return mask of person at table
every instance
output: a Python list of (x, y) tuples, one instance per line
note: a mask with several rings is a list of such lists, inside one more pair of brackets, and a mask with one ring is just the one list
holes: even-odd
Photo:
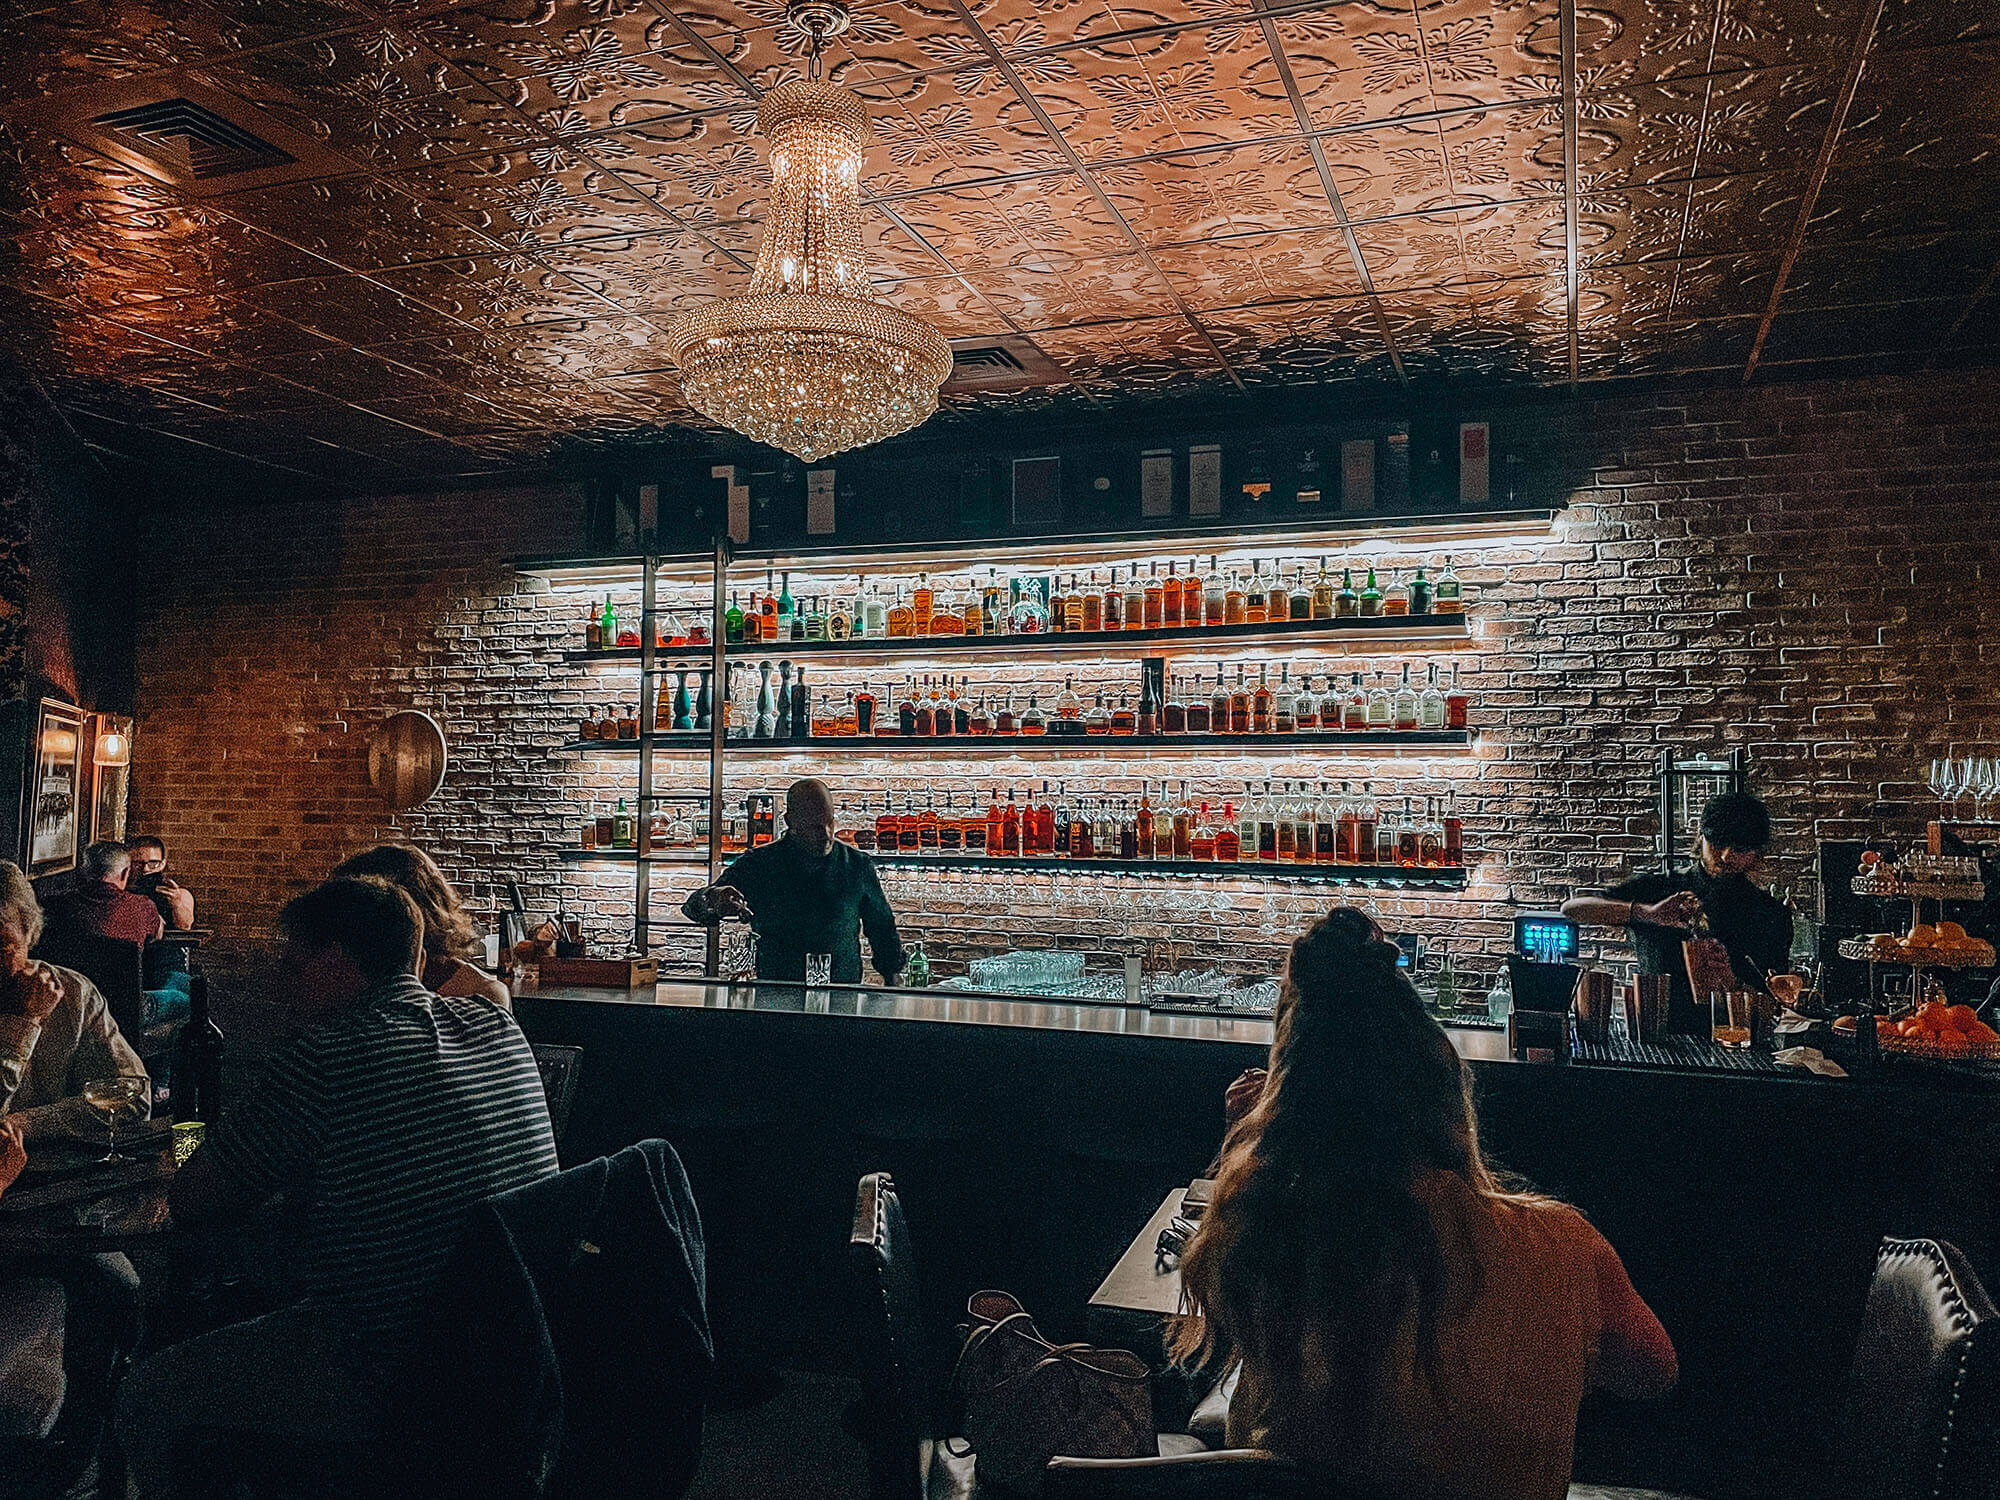
[(1275, 1010), (1268, 1080), (1228, 1136), (1209, 1206), (1181, 1259), (1181, 1281), (1193, 1310), (1170, 1327), (1171, 1350), (1184, 1362), (1226, 1346), (1239, 1352), (1242, 1368), (1227, 1420), (1228, 1447), (1265, 1446), (1327, 1477), (1330, 1489), (1387, 1497), (1563, 1500), (1570, 1477), (1578, 1405), (1593, 1388), (1635, 1398), (1663, 1395), (1678, 1378), (1674, 1348), (1609, 1245), (1575, 1208), (1503, 1185), (1481, 1157), (1468, 1070), (1363, 912), (1337, 908), (1293, 943)]
[(223, 1428), (310, 1439), (364, 1438), (381, 1427), (383, 1396), (417, 1332), (419, 1309), (474, 1204), (557, 1172), (556, 1151), (536, 1061), (513, 1017), (481, 999), (439, 997), (421, 983), (422, 923), (414, 902), (388, 880), (332, 878), (282, 911), (286, 984), (304, 1001), (303, 1028), (272, 1051), (259, 1087), (238, 1097), (172, 1182), (169, 1207), (178, 1226), (229, 1225), (282, 1194), (301, 1216), (303, 1302), (163, 1349), (141, 1364), (119, 1389), (118, 1428), (138, 1495), (168, 1495), (177, 1436), (189, 1428)]
[(163, 839), (153, 835), (142, 835), (128, 841), (131, 858), (131, 873), (128, 888), (149, 898), (160, 913), (169, 932), (187, 932), (195, 927), (196, 905), (194, 894), (182, 886), (168, 873), (168, 855)]
[(876, 971), (890, 984), (901, 976), (906, 956), (872, 859), (851, 845), (835, 839), (836, 807), (831, 790), (818, 779), (793, 782), (786, 794), (785, 837), (741, 855), (725, 869), (719, 882), (690, 896), (681, 909), (690, 920), (701, 924), (747, 916), (757, 939), (757, 977), (782, 982), (803, 982), (807, 953), (830, 953), (832, 981), (855, 984), (863, 978), (859, 934), (865, 931)]
[[(16, 865), (0, 860), (0, 1123), (13, 1141), (28, 1143), (81, 1135), (96, 1139), (104, 1133), (103, 1117), (79, 1097), (83, 1085), (95, 1079), (121, 1075), (146, 1078), (146, 1068), (123, 1037), (95, 985), (77, 972), (29, 958), (44, 918), (27, 877)], [(113, 1376), (139, 1338), (141, 1300), (137, 1276), (124, 1254), (77, 1254), (15, 1258), (0, 1263), (0, 1282), (11, 1276), (51, 1277), (63, 1283), (66, 1295), (63, 1365), (68, 1392), (42, 1463), (52, 1493), (61, 1491), (88, 1466), (108, 1412)], [(150, 1086), (140, 1104), (140, 1113), (150, 1114)]]
[(421, 978), (427, 988), (446, 998), (478, 998), (511, 1012), (511, 995), (506, 985), (469, 961), (479, 945), (475, 928), (458, 894), (429, 855), (415, 846), (384, 844), (350, 857), (334, 869), (333, 877), (373, 876), (388, 880), (412, 899), (424, 921), (424, 953)]
[(1683, 945), (1698, 914), (1705, 917), (1709, 934), (1724, 944), (1734, 973), (1747, 986), (1762, 990), (1772, 975), (1786, 972), (1793, 934), (1791, 910), (1755, 883), (1773, 834), (1767, 805), (1750, 793), (1732, 792), (1713, 797), (1703, 809), (1695, 863), (1685, 869), (1637, 875), (1596, 895), (1576, 896), (1563, 905), (1562, 915), (1582, 924), (1628, 928), (1641, 973), (1671, 977), (1669, 1029), (1707, 1033), (1707, 1017), (1699, 1012), (1688, 977)]
[(29, 957), (42, 934), (44, 918), (29, 881), (17, 865), (0, 860), (0, 1112), (15, 1118), (28, 1141), (43, 1137), (102, 1137), (102, 1117), (79, 1096), (84, 1085), (94, 1079), (124, 1075), (144, 1077), (147, 1071), (111, 1015), (101, 992), (83, 974)]

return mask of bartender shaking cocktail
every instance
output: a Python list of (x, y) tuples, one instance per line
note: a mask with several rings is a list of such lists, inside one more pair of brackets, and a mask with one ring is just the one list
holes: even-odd
[(859, 933), (865, 930), (876, 970), (886, 982), (898, 980), (906, 957), (870, 856), (835, 838), (836, 810), (832, 793), (822, 781), (806, 779), (791, 784), (786, 793), (784, 837), (739, 856), (724, 870), (720, 882), (690, 896), (681, 909), (691, 921), (704, 924), (747, 916), (757, 939), (757, 978), (782, 982), (804, 982), (807, 954), (830, 954), (832, 981), (852, 984), (862, 981)]
[(1771, 819), (1763, 802), (1748, 793), (1732, 792), (1710, 799), (1703, 811), (1696, 863), (1687, 869), (1638, 875), (1596, 895), (1575, 896), (1562, 907), (1562, 914), (1578, 923), (1629, 928), (1640, 973), (1671, 976), (1670, 1026), (1691, 1030), (1696, 1012), (1683, 949), (1698, 916), (1706, 919), (1707, 934), (1722, 942), (1734, 972), (1747, 988), (1764, 989), (1770, 976), (1786, 971), (1793, 933), (1791, 910), (1753, 882), (1771, 840)]

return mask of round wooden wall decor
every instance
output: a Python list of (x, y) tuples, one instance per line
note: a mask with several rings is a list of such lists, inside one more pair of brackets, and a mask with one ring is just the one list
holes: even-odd
[(405, 812), (421, 805), (438, 792), (448, 766), (445, 736), (436, 721), (422, 711), (408, 710), (392, 713), (373, 734), (369, 750), (369, 779), (392, 809)]

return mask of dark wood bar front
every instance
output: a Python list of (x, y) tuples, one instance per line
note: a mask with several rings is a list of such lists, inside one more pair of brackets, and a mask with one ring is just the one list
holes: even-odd
[[(1016, 1291), (1051, 1337), (1080, 1336), (1089, 1294), (1168, 1190), (1201, 1174), (1220, 1143), (1224, 1087), (1265, 1055), (1269, 1023), (963, 995), (832, 989), (819, 1004), (798, 988), (662, 983), (653, 995), (566, 989), (521, 993), (517, 1009), (531, 1040), (583, 1047), (583, 1078), (564, 1152), (577, 1160), (648, 1134), (672, 1138), (686, 1160), (707, 1227), (717, 1336), (740, 1354), (806, 1368), (846, 1369), (854, 1340), (845, 1246), (856, 1178), (886, 1169), (902, 1188), (921, 1254), (929, 1316), (940, 1330), (960, 1316), (968, 1293), (987, 1285)], [(1632, 1405), (1593, 1397), (1580, 1430), (1578, 1478), (1643, 1477), (1708, 1496), (1771, 1494), (1815, 1451), (1838, 1399), (1878, 1241), (1886, 1234), (1939, 1234), (1985, 1262), (1996, 1247), (1994, 1162), (2000, 1161), (2000, 1092), (1944, 1074), (1857, 1080), (1509, 1062), (1494, 1032), (1454, 1032), (1476, 1075), (1485, 1145), (1509, 1170), (1581, 1207), (1613, 1242), (1680, 1349), (1682, 1384), (1665, 1404)]]

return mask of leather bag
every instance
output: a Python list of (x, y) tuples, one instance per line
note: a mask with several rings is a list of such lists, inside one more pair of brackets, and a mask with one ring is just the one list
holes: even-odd
[(1038, 1495), (1047, 1461), (1057, 1455), (1090, 1458), (1130, 1458), (1157, 1454), (1148, 1367), (1134, 1354), (1082, 1344), (1053, 1345), (1044, 1339), (1016, 1300), (1004, 1292), (980, 1292), (969, 1299), (965, 1344), (954, 1376), (964, 1408), (964, 1431), (976, 1454), (978, 1483), (1024, 1495)]

